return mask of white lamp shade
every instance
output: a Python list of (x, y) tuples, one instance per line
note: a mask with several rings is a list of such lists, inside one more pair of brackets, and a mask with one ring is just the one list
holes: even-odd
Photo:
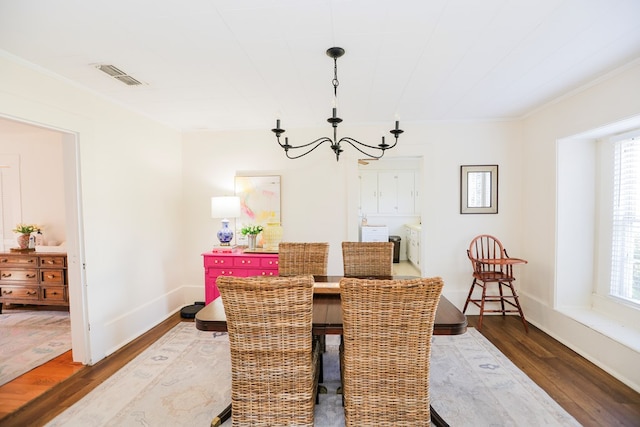
[(217, 197), (211, 197), (211, 214), (212, 218), (236, 218), (240, 216), (240, 201), (239, 197), (235, 196), (221, 196)]

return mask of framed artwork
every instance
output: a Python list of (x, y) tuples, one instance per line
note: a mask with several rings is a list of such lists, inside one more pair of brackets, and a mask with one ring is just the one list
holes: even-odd
[(236, 242), (240, 245), (247, 245), (247, 236), (243, 236), (240, 231), (245, 225), (262, 225), (263, 227), (270, 222), (281, 222), (281, 177), (277, 175), (270, 176), (235, 176), (235, 194), (240, 198), (241, 210), (240, 216), (236, 222)]
[(498, 213), (498, 165), (461, 165), (460, 202), (460, 214), (494, 214)]

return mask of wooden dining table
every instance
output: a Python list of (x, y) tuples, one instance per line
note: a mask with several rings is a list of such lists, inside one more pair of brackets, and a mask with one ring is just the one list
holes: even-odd
[[(342, 313), (339, 283), (343, 276), (314, 276), (313, 325), (313, 336), (342, 335)], [(433, 334), (438, 335), (457, 335), (465, 333), (467, 329), (467, 320), (465, 315), (445, 297), (441, 296), (436, 313)], [(226, 318), (222, 298), (218, 297), (198, 312), (195, 317), (196, 329), (204, 331), (227, 332)], [(431, 410), (431, 420), (437, 426), (449, 426), (432, 407)], [(377, 279), (399, 280), (417, 278), (413, 276), (377, 276), (365, 278)], [(219, 417), (227, 418), (230, 414), (230, 405)]]

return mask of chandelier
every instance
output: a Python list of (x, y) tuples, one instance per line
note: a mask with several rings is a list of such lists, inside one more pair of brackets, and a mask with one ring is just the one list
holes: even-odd
[(395, 139), (392, 145), (387, 144), (383, 135), (382, 142), (376, 146), (363, 143), (353, 138), (347, 136), (337, 139), (337, 127), (343, 120), (337, 116), (337, 91), (339, 83), (337, 73), (337, 59), (344, 55), (345, 49), (338, 47), (331, 47), (325, 53), (334, 60), (334, 77), (332, 81), (334, 93), (334, 105), (332, 109), (332, 116), (327, 119), (333, 128), (333, 138), (323, 137), (317, 139), (306, 144), (295, 146), (290, 144), (287, 137), (284, 138), (284, 143), (281, 142), (281, 135), (286, 131), (280, 127), (280, 119), (276, 119), (276, 127), (271, 131), (275, 133), (279, 145), (284, 149), (286, 157), (290, 159), (296, 159), (305, 156), (327, 141), (336, 156), (338, 162), (340, 154), (344, 151), (342, 147), (343, 143), (350, 145), (363, 154), (368, 157), (378, 159), (382, 157), (386, 150), (393, 148), (397, 145), (399, 135), (404, 132), (399, 127), (399, 121), (395, 121), (395, 129), (389, 130)]

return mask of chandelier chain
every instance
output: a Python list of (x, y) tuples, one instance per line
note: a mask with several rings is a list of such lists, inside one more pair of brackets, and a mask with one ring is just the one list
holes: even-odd
[(339, 82), (337, 72), (337, 58), (334, 58), (334, 79), (332, 80), (332, 84), (334, 88), (334, 96), (336, 99), (337, 101), (337, 89), (339, 85)]

